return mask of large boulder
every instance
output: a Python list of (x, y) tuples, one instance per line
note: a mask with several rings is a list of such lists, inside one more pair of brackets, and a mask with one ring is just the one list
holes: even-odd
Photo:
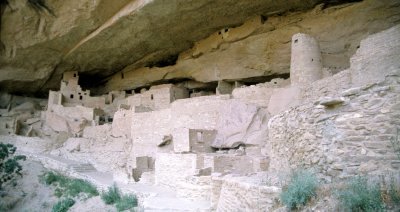
[(267, 123), (269, 118), (269, 114), (265, 108), (261, 108), (254, 105), (245, 103), (238, 100), (231, 100), (226, 102), (224, 106), (221, 109), (219, 118), (217, 126), (218, 132), (216, 138), (212, 143), (212, 147), (217, 148), (235, 148), (242, 144), (247, 145), (262, 145), (266, 141), (267, 135)]

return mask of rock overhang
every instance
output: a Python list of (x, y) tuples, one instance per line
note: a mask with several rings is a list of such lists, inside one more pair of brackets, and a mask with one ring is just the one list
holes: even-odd
[(26, 5), (26, 1), (20, 0), (10, 0), (10, 5), (4, 9), (2, 16), (2, 41), (5, 47), (0, 59), (0, 69), (1, 73), (0, 87), (4, 90), (23, 93), (35, 93), (40, 91), (46, 93), (48, 89), (56, 88), (63, 72), (71, 70), (76, 70), (89, 76), (96, 75), (97, 79), (111, 75), (129, 65), (138, 67), (142, 67), (179, 53), (191, 47), (195, 41), (199, 40), (222, 28), (241, 24), (247, 19), (255, 15), (262, 15), (266, 16), (279, 13), (309, 9), (319, 3), (332, 1), (315, 0), (305, 1), (294, 0), (288, 1), (255, 0), (249, 4), (246, 0), (236, 1), (231, 0), (215, 1), (206, 0), (188, 1), (142, 0), (132, 1), (123, 0), (110, 2), (100, 1), (91, 2), (87, 1), (61, 3), (51, 0), (46, 1), (47, 6), (54, 12), (55, 16), (42, 12), (38, 12)]

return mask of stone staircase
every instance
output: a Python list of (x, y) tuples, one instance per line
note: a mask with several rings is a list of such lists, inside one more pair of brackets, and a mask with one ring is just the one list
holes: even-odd
[(97, 172), (97, 170), (89, 163), (78, 163), (76, 164), (70, 164), (68, 167), (68, 169), (73, 170), (71, 171), (82, 173), (93, 172)]

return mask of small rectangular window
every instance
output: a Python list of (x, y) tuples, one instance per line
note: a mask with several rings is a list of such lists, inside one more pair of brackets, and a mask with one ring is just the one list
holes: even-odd
[(197, 140), (198, 142), (202, 142), (203, 140), (203, 132), (197, 132)]

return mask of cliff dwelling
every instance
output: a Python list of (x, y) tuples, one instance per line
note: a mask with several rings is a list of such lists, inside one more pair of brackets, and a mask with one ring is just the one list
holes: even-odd
[(224, 0), (220, 1), (102, 0), (58, 1), (52, 0), (1, 0), (0, 67), (0, 151), (0, 211), (258, 211), (400, 211), (400, 0), (349, 0), (273, 1), (269, 0), (241, 1)]

